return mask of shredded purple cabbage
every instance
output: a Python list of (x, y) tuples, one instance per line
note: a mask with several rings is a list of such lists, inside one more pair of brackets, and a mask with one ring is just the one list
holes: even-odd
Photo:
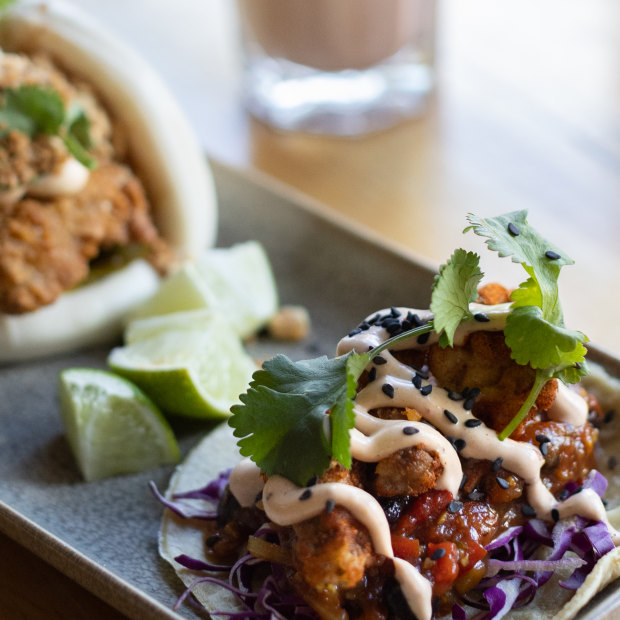
[[(527, 605), (534, 597), (538, 588), (547, 582), (556, 570), (572, 569), (571, 575), (559, 584), (564, 588), (574, 590), (580, 586), (600, 558), (614, 548), (611, 536), (605, 523), (591, 521), (580, 517), (551, 524), (539, 519), (531, 519), (525, 525), (510, 528), (485, 547), (489, 554), (487, 575), (478, 586), (461, 597), (463, 604), (483, 611), (474, 616), (475, 620), (498, 620), (511, 610)], [(567, 496), (578, 492), (589, 487), (602, 497), (608, 482), (599, 472), (593, 470), (581, 486), (572, 483), (566, 486)], [(452, 620), (465, 620), (467, 616), (464, 606), (457, 604), (452, 609)], [(537, 559), (534, 554), (545, 546), (552, 551), (544, 560)], [(574, 554), (566, 557), (567, 552)]]
[[(232, 620), (255, 618), (263, 620), (286, 620), (290, 618), (306, 618), (318, 620), (318, 616), (307, 603), (291, 589), (283, 567), (278, 564), (261, 560), (249, 554), (242, 557), (232, 566), (214, 564), (183, 554), (174, 558), (181, 566), (205, 575), (199, 577), (184, 591), (175, 604), (174, 609), (178, 609), (186, 600), (196, 586), (202, 583), (212, 583), (226, 589), (234, 595), (242, 609), (235, 612), (219, 610), (211, 612), (212, 617), (225, 617)], [(218, 478), (210, 482), (203, 488), (175, 494), (168, 500), (158, 490), (152, 481), (150, 486), (157, 499), (165, 506), (183, 518), (213, 520), (217, 517), (217, 504), (223, 496), (230, 477), (230, 469), (221, 473)], [(259, 537), (267, 537), (270, 541), (278, 543), (277, 533), (270, 527), (263, 525), (253, 535)], [(202, 507), (196, 507), (186, 500), (197, 500), (201, 502)], [(208, 509), (203, 508), (205, 501), (213, 507)], [(257, 582), (263, 583), (257, 591), (254, 587)]]
[[(452, 611), (452, 620), (467, 620), (467, 613), (463, 605), (480, 610), (471, 620), (499, 620), (511, 610), (525, 606), (532, 601), (538, 588), (546, 583), (557, 570), (573, 569), (571, 575), (559, 584), (564, 588), (574, 590), (580, 586), (600, 558), (614, 548), (606, 523), (589, 521), (580, 517), (551, 524), (536, 518), (529, 520), (525, 525), (509, 528), (485, 547), (489, 554), (487, 575), (477, 586), (462, 597), (462, 604), (454, 604)], [(317, 615), (305, 601), (291, 590), (283, 566), (264, 561), (247, 554), (231, 566), (211, 564), (184, 554), (174, 558), (179, 564), (194, 571), (208, 573), (195, 580), (181, 596), (175, 605), (175, 609), (182, 605), (194, 588), (201, 583), (214, 583), (230, 591), (242, 607), (241, 612), (215, 611), (211, 615), (226, 617), (232, 620), (255, 618), (263, 620), (285, 620), (292, 617), (317, 619)], [(151, 489), (160, 502), (181, 517), (213, 521), (217, 515), (216, 508), (229, 482), (230, 470), (226, 470), (203, 488), (176, 494), (170, 500), (162, 496), (151, 481)], [(582, 485), (571, 483), (566, 485), (565, 495), (569, 496), (590, 487), (601, 497), (607, 488), (607, 481), (598, 471), (592, 470)], [(254, 534), (278, 542), (276, 532), (264, 524)], [(548, 547), (552, 552), (543, 560), (535, 558), (534, 554), (543, 547)], [(203, 507), (195, 507), (185, 500), (200, 500)], [(252, 589), (258, 581), (263, 582), (259, 590)], [(217, 575), (223, 572), (227, 573), (227, 579)], [(567, 551), (576, 554), (565, 558)], [(205, 510), (205, 502), (213, 507)]]

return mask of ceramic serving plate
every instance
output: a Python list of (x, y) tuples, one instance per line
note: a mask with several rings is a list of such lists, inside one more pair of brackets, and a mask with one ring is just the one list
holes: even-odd
[[(82, 482), (63, 434), (56, 398), (57, 372), (69, 366), (104, 367), (109, 348), (100, 348), (25, 364), (0, 367), (0, 530), (45, 559), (61, 571), (131, 618), (199, 618), (201, 614), (188, 604), (176, 613), (171, 608), (183, 589), (169, 565), (157, 556), (157, 543), (162, 509), (149, 490), (148, 483), (152, 479), (163, 491), (173, 470), (167, 467), (140, 474), (87, 483)], [(211, 161), (220, 203), (219, 246), (255, 238), (264, 244), (273, 263), (282, 303), (302, 304), (309, 310), (313, 324), (311, 337), (303, 343), (289, 346), (259, 340), (250, 351), (259, 359), (281, 351), (297, 359), (322, 354), (333, 355), (337, 341), (365, 316), (380, 307), (404, 305), (428, 307), (433, 269), (414, 256), (390, 248), (366, 232), (356, 230), (319, 205), (257, 175), (242, 174)], [(185, 455), (210, 428), (202, 423), (174, 420), (174, 427)], [(585, 618), (600, 618), (612, 612), (620, 599), (620, 593), (614, 583), (581, 614)], [(620, 361), (595, 349), (591, 356), (616, 376), (620, 376)]]

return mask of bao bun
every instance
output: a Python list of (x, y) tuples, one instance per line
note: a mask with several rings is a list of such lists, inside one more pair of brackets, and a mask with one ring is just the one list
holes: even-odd
[[(213, 243), (216, 226), (216, 200), (211, 173), (196, 138), (171, 94), (150, 66), (131, 49), (117, 40), (80, 11), (60, 1), (49, 0), (45, 2), (21, 2), (0, 20), (0, 48), (7, 52), (33, 53), (42, 50), (64, 69), (88, 81), (126, 134), (134, 170), (144, 185), (151, 204), (154, 222), (163, 238), (175, 249), (180, 258), (192, 258)], [(158, 275), (146, 261), (137, 260), (92, 284), (65, 293), (53, 304), (23, 315), (0, 314), (0, 362), (20, 360), (61, 352), (107, 340), (117, 335), (124, 318), (132, 307), (152, 294), (158, 285)]]

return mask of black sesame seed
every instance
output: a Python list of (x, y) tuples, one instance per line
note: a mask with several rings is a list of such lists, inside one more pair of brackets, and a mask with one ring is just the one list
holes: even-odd
[(412, 382), (414, 386), (419, 390), (422, 386), (422, 377), (417, 374), (412, 377)]
[(446, 409), (443, 413), (444, 413), (445, 417), (453, 424), (457, 424), (458, 420), (457, 416), (453, 414), (453, 413)]
[(474, 407), (476, 399), (476, 396), (469, 395), (463, 404), (463, 408), (468, 411), (470, 411)]
[(370, 370), (368, 374), (368, 381), (371, 382), (375, 380), (376, 378), (376, 367), (373, 366)]
[(463, 450), (466, 446), (466, 441), (463, 439), (459, 438), (454, 441), (454, 446), (457, 452), (459, 452)]
[(420, 371), (419, 369), (415, 369), (417, 377), (418, 375), (422, 380), (427, 380), (429, 379), (429, 375)]
[(552, 518), (554, 522), (558, 522), (560, 517), (559, 512), (556, 508), (555, 508), (551, 510), (551, 518)]
[(378, 355), (373, 358), (373, 363), (376, 365), (382, 365), (387, 363), (387, 360), (379, 355)]
[(583, 490), (583, 486), (580, 485), (574, 490), (573, 495), (575, 495), (579, 493)]
[(463, 503), (459, 501), (452, 501), (448, 504), (447, 511), (450, 513), (454, 514), (460, 511), (463, 506)]
[(536, 513), (535, 509), (531, 506), (527, 504), (523, 504), (521, 508), (522, 514), (527, 517), (536, 517)]
[(479, 396), (481, 392), (480, 388), (475, 387), (474, 388), (468, 389), (467, 397), (471, 398), (475, 398)]
[(424, 396), (425, 396), (429, 395), (432, 391), (432, 385), (430, 384), (429, 384), (422, 386), (420, 389), (420, 393)]
[(459, 486), (459, 490), (462, 490), (467, 480), (467, 475), (465, 474), (463, 474), (461, 482)]
[(349, 332), (348, 336), (351, 337), (352, 337), (362, 332), (362, 329), (359, 327), (357, 327), (355, 328)]
[(384, 394), (390, 398), (393, 398), (395, 393), (394, 388), (391, 384), (383, 384), (381, 389)]
[(254, 503), (258, 503), (258, 502), (262, 501), (263, 495), (263, 490), (261, 489), (257, 494), (255, 498)]
[(614, 418), (615, 414), (615, 410), (610, 410), (606, 412), (604, 416), (604, 423), (610, 423)]
[(482, 425), (482, 421), (474, 418), (465, 421), (465, 426), (469, 428), (474, 428), (479, 426)]
[(448, 396), (451, 400), (456, 401), (462, 400), (462, 394), (458, 392), (452, 390), (448, 390)]
[(370, 325), (368, 322), (364, 321), (364, 322), (360, 324), (359, 328), (363, 331), (367, 331), (370, 327)]
[(398, 323), (399, 324), (395, 324), (387, 326), (386, 328), (390, 336), (395, 336), (400, 334), (403, 330), (402, 326)]
[(418, 344), (423, 345), (427, 343), (430, 337), (430, 331), (419, 336), (418, 335), (417, 342)]
[(611, 469), (615, 469), (615, 468), (617, 465), (618, 461), (616, 457), (615, 456), (611, 456), (608, 460), (608, 468)]
[(498, 476), (497, 478), (496, 476), (496, 481), (498, 485), (501, 488), (505, 490), (509, 488), (510, 486), (509, 482), (506, 480)]
[(569, 495), (569, 491), (566, 489), (564, 489), (559, 493), (558, 498), (561, 500), (565, 500)]
[(435, 561), (441, 558), (445, 555), (446, 551), (443, 547), (438, 547), (438, 548), (434, 550), (431, 556), (431, 560)]
[(325, 504), (325, 510), (327, 514), (330, 514), (333, 510), (335, 506), (335, 504), (334, 500), (330, 499), (328, 499)]
[(484, 313), (480, 312), (473, 315), (475, 320), (479, 322), (490, 322), (490, 319), (488, 315)]
[(480, 501), (485, 498), (485, 493), (481, 491), (471, 491), (467, 496), (468, 499), (472, 501)]
[(308, 480), (306, 486), (309, 487), (316, 485), (317, 481), (318, 481), (318, 477), (316, 475), (314, 476)]
[(395, 307), (391, 307), (390, 312), (392, 317), (399, 317), (401, 316), (401, 312)]
[(520, 235), (520, 231), (518, 227), (512, 222), (511, 221), (508, 225), (508, 232), (513, 236), (518, 236)]
[(380, 317), (380, 314), (376, 313), (371, 319), (368, 319), (368, 322), (371, 326), (372, 325), (378, 321)]
[(413, 323), (416, 327), (419, 327), (423, 325), (424, 323), (421, 319), (418, 314), (413, 314), (411, 317), (411, 319)]
[(503, 459), (502, 457), (498, 457), (498, 458), (494, 460), (491, 466), (491, 470), (494, 472), (498, 472), (501, 468), (503, 463)]
[(542, 434), (536, 434), (535, 437), (537, 441), (541, 444), (545, 443), (550, 442), (550, 440), (546, 435)]
[(305, 489), (301, 495), (299, 496), (299, 500), (302, 501), (309, 500), (312, 495), (312, 491), (309, 489)]
[(557, 260), (561, 258), (561, 256), (557, 253), (551, 250), (549, 250), (545, 252), (545, 255), (548, 259), (553, 260)]
[(415, 427), (411, 426), (407, 426), (403, 428), (403, 433), (406, 435), (413, 435), (418, 433), (419, 429)]

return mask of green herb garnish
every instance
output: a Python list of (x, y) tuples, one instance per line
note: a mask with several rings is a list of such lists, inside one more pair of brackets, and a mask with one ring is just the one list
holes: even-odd
[(242, 404), (233, 406), (229, 425), (234, 428), (234, 436), (243, 438), (238, 442), (241, 455), (251, 457), (266, 475), (281, 474), (302, 487), (314, 476), (320, 476), (325, 472), (333, 458), (346, 467), (351, 467), (350, 439), (349, 432), (354, 425), (353, 399), (356, 393), (357, 381), (370, 361), (396, 342), (432, 331), (431, 323), (389, 339), (369, 352), (361, 354), (352, 351), (341, 357), (329, 359), (325, 356), (316, 359), (293, 362), (285, 355), (278, 355), (264, 363), (262, 369), (255, 372), (247, 393), (241, 396)]
[(499, 435), (499, 439), (505, 439), (514, 431), (530, 410), (548, 379), (557, 378), (566, 383), (575, 383), (588, 372), (585, 363), (587, 337), (582, 333), (565, 328), (558, 292), (558, 278), (562, 266), (575, 263), (564, 252), (546, 240), (526, 222), (527, 211), (519, 211), (492, 218), (480, 218), (471, 214), (467, 217), (472, 226), (465, 229), (487, 238), (487, 246), (501, 257), (511, 256), (513, 262), (521, 264), (529, 276), (510, 296), (513, 301), (504, 332), (506, 344), (511, 349), (511, 356), (518, 364), (531, 366), (536, 372), (533, 388), (517, 414)]
[(2, 104), (0, 108), (0, 138), (14, 130), (20, 131), (32, 138), (38, 135), (59, 136), (63, 141), (69, 153), (83, 165), (91, 170), (96, 167), (96, 160), (86, 152), (91, 147), (90, 124), (83, 110), (78, 106), (73, 106), (67, 110), (58, 92), (53, 88), (34, 85), (24, 85), (14, 89), (3, 89), (2, 94)]
[[(334, 359), (322, 358), (294, 362), (281, 354), (264, 363), (263, 368), (255, 373), (248, 392), (241, 397), (242, 404), (234, 406), (229, 423), (234, 429), (242, 455), (251, 457), (266, 475), (280, 474), (302, 487), (314, 476), (323, 475), (333, 458), (346, 467), (351, 465), (349, 430), (354, 426), (354, 402), (358, 379), (373, 358), (399, 342), (432, 331), (438, 332), (440, 346), (452, 346), (455, 332), (461, 322), (473, 318), (469, 303), (476, 300), (477, 289), (482, 277), (477, 254), (459, 248), (441, 268), (433, 283), (431, 305), (434, 318), (426, 324), (393, 337), (371, 351), (361, 354), (353, 352)], [(536, 373), (531, 392), (516, 416), (498, 436), (503, 440), (513, 432), (534, 404), (544, 384), (553, 377), (568, 383), (577, 382), (587, 371), (584, 361), (586, 337), (582, 333), (565, 329), (558, 297), (557, 282), (561, 267), (574, 262), (540, 235), (526, 221), (526, 210), (493, 218), (482, 218), (468, 214), (469, 227), (465, 229), (487, 238), (487, 246), (502, 257), (509, 256), (526, 270), (528, 277), (512, 294), (513, 303), (506, 323), (505, 338), (513, 359), (519, 364), (532, 366)]]

